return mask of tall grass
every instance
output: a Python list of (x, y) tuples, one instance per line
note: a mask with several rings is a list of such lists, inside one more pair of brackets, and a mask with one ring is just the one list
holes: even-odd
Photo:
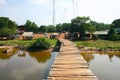
[(78, 47), (82, 46), (83, 47), (94, 47), (102, 49), (107, 49), (120, 50), (120, 41), (115, 41), (101, 40), (91, 40), (89, 41), (76, 41), (75, 43)]
[[(19, 45), (29, 45), (35, 42), (37, 40), (35, 39), (33, 40), (0, 40), (0, 44), (3, 45), (12, 45), (10, 46)], [(50, 44), (54, 46), (56, 44), (57, 40), (53, 39), (49, 39), (49, 42), (52, 43)]]

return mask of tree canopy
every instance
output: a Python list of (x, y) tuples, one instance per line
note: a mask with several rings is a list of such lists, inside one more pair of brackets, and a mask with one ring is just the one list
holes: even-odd
[(96, 31), (104, 31), (109, 29), (110, 28), (110, 24), (100, 23), (99, 23), (95, 21), (90, 21), (90, 22), (94, 27), (95, 25)]
[(113, 21), (112, 24), (115, 29), (115, 30), (119, 35), (120, 33), (120, 19), (117, 19)]
[(38, 28), (37, 24), (34, 24), (36, 23), (29, 21), (31, 20), (27, 20), (25, 24), (25, 31), (28, 32), (32, 32), (37, 33), (38, 32)]
[(48, 32), (56, 32), (56, 27), (52, 25), (49, 25), (48, 28)]
[(7, 36), (16, 34), (17, 30), (17, 24), (13, 21), (6, 17), (0, 17), (0, 35), (3, 36)]
[(115, 25), (111, 25), (110, 29), (108, 33), (108, 39), (111, 40), (115, 40), (113, 41), (117, 40), (120, 40), (120, 35), (116, 33), (114, 26)]
[(56, 26), (57, 32), (63, 32), (62, 24), (57, 24)]
[(48, 31), (47, 26), (43, 25), (41, 25), (38, 30), (39, 32), (44, 33)]
[(112, 22), (114, 28), (120, 28), (120, 19), (117, 19)]
[(80, 36), (83, 37), (85, 36), (86, 26), (87, 22), (91, 20), (90, 19), (89, 17), (78, 17), (71, 20), (71, 30), (72, 34), (74, 32), (79, 32)]

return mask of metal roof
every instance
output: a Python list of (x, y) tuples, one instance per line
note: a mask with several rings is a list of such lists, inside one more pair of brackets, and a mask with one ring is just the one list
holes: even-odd
[(107, 35), (108, 33), (108, 31), (97, 31), (92, 34), (99, 35)]
[(23, 36), (33, 36), (33, 32), (25, 32), (24, 31)]

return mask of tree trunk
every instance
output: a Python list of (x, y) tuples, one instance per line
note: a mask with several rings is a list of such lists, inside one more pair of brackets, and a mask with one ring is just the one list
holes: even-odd
[(92, 32), (90, 35), (90, 39), (92, 39)]

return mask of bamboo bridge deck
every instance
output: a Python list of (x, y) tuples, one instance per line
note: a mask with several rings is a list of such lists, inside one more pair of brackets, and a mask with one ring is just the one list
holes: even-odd
[(60, 51), (53, 64), (49, 73), (49, 77), (48, 75), (47, 80), (98, 80), (97, 78), (88, 67), (87, 63), (79, 53), (79, 50), (77, 48), (71, 41), (63, 39), (60, 39), (61, 44), (62, 42), (61, 46)]

